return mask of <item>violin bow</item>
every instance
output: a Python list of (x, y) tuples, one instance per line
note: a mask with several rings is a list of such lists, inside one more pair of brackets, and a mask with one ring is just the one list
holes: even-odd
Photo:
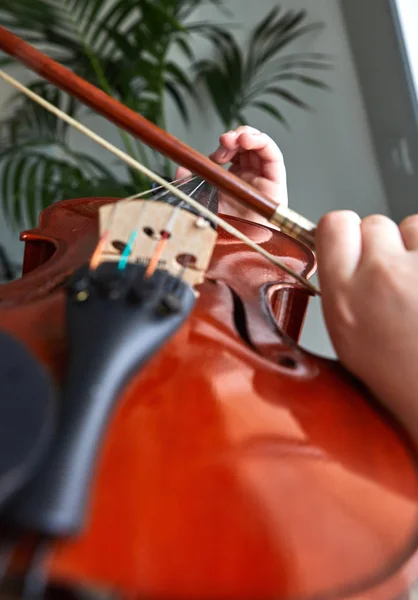
[[(231, 195), (241, 203), (265, 218), (272, 224), (277, 226), (284, 232), (315, 250), (315, 225), (297, 212), (270, 199), (242, 180), (138, 114), (104, 92), (75, 74), (0, 25), (0, 49), (63, 91), (71, 95), (116, 125), (139, 139), (147, 145), (198, 175), (225, 193)], [(180, 197), (178, 190), (140, 163), (101, 138), (73, 119), (20, 84), (0, 70), (1, 77), (40, 104), (84, 133), (131, 165), (171, 191), (177, 191), (176, 195)], [(276, 259), (272, 261), (296, 278), (315, 294), (319, 294), (319, 290), (305, 278), (295, 273)], [(248, 239), (231, 226), (225, 227), (226, 222), (211, 213), (204, 216), (209, 218), (237, 237), (248, 243)], [(255, 243), (256, 249), (270, 259), (275, 258)], [(181, 198), (193, 205), (190, 199)]]

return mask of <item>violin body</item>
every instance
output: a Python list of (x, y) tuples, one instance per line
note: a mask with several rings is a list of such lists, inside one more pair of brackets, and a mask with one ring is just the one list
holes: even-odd
[[(56, 541), (48, 552), (45, 568), (49, 585), (72, 590), (112, 591), (118, 598), (272, 600), (346, 597), (393, 598), (411, 587), (415, 576), (414, 559), (418, 528), (418, 473), (415, 452), (405, 433), (338, 363), (314, 356), (297, 346), (309, 297), (290, 277), (222, 230), (194, 310), (184, 325), (128, 383), (114, 410), (101, 445), (90, 495), (87, 522), (81, 534)], [(64, 283), (73, 271), (88, 261), (98, 239), (98, 208), (112, 199), (87, 199), (58, 203), (43, 211), (38, 229), (21, 234), (26, 245), (22, 279), (0, 287), (0, 327), (24, 344), (48, 370), (59, 388), (65, 373), (68, 357)], [(306, 277), (315, 269), (314, 255), (305, 246), (280, 232), (231, 217), (225, 219)], [(17, 560), (10, 571), (22, 574), (24, 562)]]

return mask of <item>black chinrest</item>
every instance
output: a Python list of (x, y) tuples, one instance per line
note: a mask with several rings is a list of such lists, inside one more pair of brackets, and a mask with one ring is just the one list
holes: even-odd
[(53, 437), (55, 418), (54, 386), (49, 376), (37, 359), (18, 341), (8, 333), (0, 331), (0, 512), (13, 495), (25, 485), (36, 472), (37, 468)]

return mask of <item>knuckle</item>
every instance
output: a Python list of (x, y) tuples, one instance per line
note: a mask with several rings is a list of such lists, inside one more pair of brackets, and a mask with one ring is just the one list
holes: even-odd
[(237, 127), (235, 130), (236, 133), (259, 133), (261, 132), (257, 129), (253, 127), (247, 125), (244, 125)]
[(362, 221), (362, 228), (374, 227), (378, 227), (393, 226), (394, 222), (388, 217), (384, 215), (378, 214), (373, 214), (365, 217)]
[(284, 156), (282, 151), (278, 145), (268, 134), (264, 132), (260, 132), (259, 136), (258, 136), (261, 141), (264, 145), (264, 146), (269, 148), (272, 155), (275, 158), (273, 159), (278, 161), (284, 165)]
[(407, 228), (411, 228), (418, 229), (418, 214), (414, 214), (416, 215), (411, 215), (405, 218), (401, 223), (399, 227), (400, 229)]
[(360, 218), (356, 212), (349, 210), (338, 210), (336, 211), (332, 211), (321, 217), (318, 224), (318, 228), (332, 228), (337, 227), (341, 224), (345, 224), (349, 221), (354, 221), (359, 224)]

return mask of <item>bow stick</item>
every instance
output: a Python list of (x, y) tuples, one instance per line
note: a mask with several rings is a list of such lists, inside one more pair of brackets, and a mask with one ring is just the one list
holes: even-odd
[(140, 115), (45, 55), (0, 25), (0, 49), (64, 91), (75, 97), (119, 127), (130, 133), (159, 152), (203, 178), (225, 193), (230, 195), (249, 208), (262, 216), (285, 232), (299, 240), (313, 250), (315, 246), (315, 225), (294, 211), (263, 195), (254, 188), (198, 152), (164, 131)]

